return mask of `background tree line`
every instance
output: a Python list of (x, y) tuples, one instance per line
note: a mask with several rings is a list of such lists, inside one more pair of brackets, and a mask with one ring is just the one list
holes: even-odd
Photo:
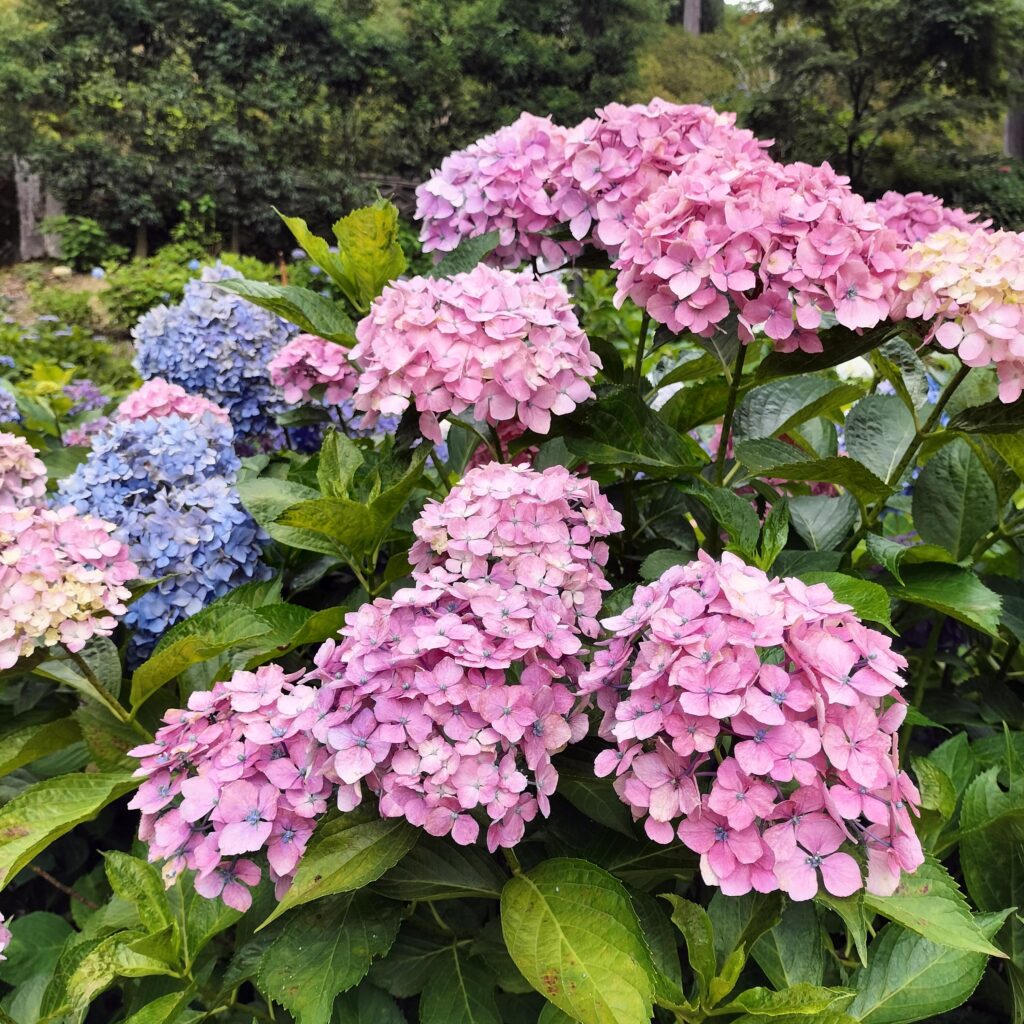
[(524, 108), (572, 125), (609, 100), (667, 99), (706, 102), (735, 111), (760, 134), (774, 137), (780, 159), (830, 160), (869, 195), (889, 187), (930, 189), (969, 206), (984, 206), (1008, 226), (1024, 225), (1024, 178), (1017, 163), (1003, 157), (1002, 123), (1021, 79), (1022, 0), (778, 0), (767, 9), (725, 5), (721, 0), (97, 0), (0, 0), (0, 152), (30, 159), (71, 213), (95, 217), (118, 240), (140, 247), (164, 240), (175, 223), (202, 203), (225, 247), (272, 251), (284, 242), (270, 204), (298, 211), (318, 225), (373, 193), (421, 179), (445, 154), (510, 121)]

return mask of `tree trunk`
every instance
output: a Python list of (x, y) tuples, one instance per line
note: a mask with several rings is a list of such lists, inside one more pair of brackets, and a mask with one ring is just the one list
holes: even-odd
[(52, 196), (44, 192), (40, 175), (32, 170), (28, 162), (22, 158), (13, 157), (19, 224), (19, 258), (23, 261), (49, 257), (60, 258), (59, 240), (56, 236), (43, 234), (39, 228), (40, 222), (46, 218), (60, 215), (63, 211), (58, 201)]
[(1011, 107), (1007, 112), (1004, 124), (1004, 152), (1006, 156), (1018, 159), (1024, 159), (1024, 107)]
[(232, 254), (240, 255), (240, 226), (238, 220), (233, 218), (231, 222), (229, 250)]
[(135, 258), (141, 259), (148, 256), (148, 231), (147, 226), (143, 224), (139, 224), (136, 228), (136, 237), (134, 254)]
[(701, 35), (701, 0), (684, 0), (683, 23), (683, 28), (688, 32), (694, 35)]

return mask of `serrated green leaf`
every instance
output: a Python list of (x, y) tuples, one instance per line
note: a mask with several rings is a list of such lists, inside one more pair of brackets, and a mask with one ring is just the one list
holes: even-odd
[(355, 210), (335, 223), (332, 228), (340, 249), (336, 257), (344, 275), (336, 282), (359, 312), (367, 312), (373, 299), (379, 295), (387, 283), (399, 277), (406, 268), (406, 258), (398, 240), (398, 212), (396, 207), (387, 200), (381, 200), (370, 206)]
[(466, 273), (470, 271), (486, 258), (500, 243), (499, 232), (495, 230), (473, 237), (462, 240), (455, 250), (444, 254), (438, 263), (429, 270), (426, 276), (434, 278), (450, 277), (460, 273)]
[(467, 956), (458, 946), (452, 944), (436, 961), (423, 989), (420, 1001), (420, 1024), (503, 1024), (494, 999), (495, 979), (479, 959)]
[(873, 394), (866, 397), (856, 404), (846, 418), (845, 429), (846, 446), (849, 456), (868, 468), (878, 479), (891, 486), (897, 486), (899, 481), (892, 478), (901, 459), (915, 438), (917, 428), (912, 414), (897, 396)]
[[(741, 897), (727, 897), (717, 890), (708, 907), (708, 913), (713, 925), (715, 946), (720, 972), (724, 974), (730, 958), (737, 952), (742, 952), (737, 972), (741, 970), (751, 947), (759, 937), (778, 923), (782, 914), (783, 900), (779, 893), (763, 894), (753, 892)], [(731, 984), (726, 992), (731, 991)]]
[(758, 987), (748, 989), (729, 1003), (716, 1009), (716, 1013), (746, 1012), (770, 1019), (790, 1016), (803, 1017), (810, 1024), (814, 1023), (808, 1019), (813, 1017), (816, 1022), (821, 1014), (842, 1012), (854, 1000), (854, 993), (847, 989), (822, 987), (804, 982), (797, 982), (780, 992)]
[(332, 426), (325, 434), (319, 455), (317, 478), (320, 492), (329, 497), (343, 497), (348, 496), (355, 474), (364, 461), (363, 455), (358, 446), (349, 438)]
[(776, 989), (782, 990), (799, 983), (804, 983), (817, 986), (823, 983), (826, 958), (826, 952), (814, 904), (809, 902), (790, 902), (783, 911), (781, 920), (754, 943), (751, 949), (751, 955)]
[(861, 894), (847, 897), (836, 897), (820, 889), (814, 898), (815, 902), (835, 912), (845, 924), (849, 942), (855, 950), (862, 965), (867, 966), (867, 940), (868, 922)]
[(0, 777), (41, 757), (71, 745), (81, 738), (80, 728), (74, 718), (67, 717), (40, 721), (40, 714), (31, 712), (26, 715), (15, 717), (10, 724), (14, 727), (0, 734)]
[(914, 758), (913, 767), (921, 797), (921, 806), (926, 809), (936, 811), (945, 821), (953, 817), (957, 803), (957, 791), (951, 779), (937, 764), (927, 758)]
[(498, 899), (507, 877), (491, 856), (478, 846), (459, 847), (444, 839), (424, 835), (406, 856), (393, 868), (374, 883), (374, 889), (391, 899), (427, 901), (466, 898)]
[(834, 411), (857, 400), (864, 394), (864, 387), (858, 384), (844, 383), (823, 377), (784, 378), (749, 390), (737, 407), (733, 428), (735, 439), (771, 438), (784, 434), (811, 419)]
[(614, 791), (611, 779), (597, 777), (594, 773), (592, 759), (570, 751), (558, 757), (556, 764), (559, 775), (559, 795), (563, 797), (586, 816), (626, 837), (633, 838), (635, 834), (629, 810)]
[(834, 497), (819, 495), (803, 495), (791, 497), (789, 501), (791, 523), (796, 532), (814, 551), (829, 551), (838, 548), (855, 523), (858, 514), (857, 503), (850, 494)]
[[(583, 1024), (633, 1024), (651, 1019), (654, 988), (654, 966), (626, 891), (614, 877), (587, 861), (558, 857), (544, 862), (527, 873), (514, 876), (506, 885), (501, 898), (502, 929), (511, 957), (528, 981), (551, 1002)], [(599, 930), (594, 927), (595, 920), (602, 922)]]
[(168, 899), (160, 873), (154, 865), (119, 851), (105, 851), (103, 855), (106, 876), (114, 893), (137, 908), (140, 920), (148, 933), (157, 932), (169, 926), (176, 930), (176, 922), (172, 921)]
[(406, 998), (417, 994), (423, 989), (439, 961), (447, 952), (451, 939), (450, 935), (440, 935), (426, 931), (413, 921), (405, 921), (387, 958), (376, 962), (371, 969), (370, 980), (398, 998)]
[(997, 434), (1012, 434), (1024, 429), (1024, 396), (1011, 403), (1004, 403), (997, 399), (982, 405), (967, 407), (952, 415), (947, 425), (947, 429), (972, 433)]
[(717, 523), (728, 532), (730, 538), (729, 549), (741, 554), (746, 560), (754, 561), (761, 530), (761, 523), (750, 501), (727, 488), (710, 485), (698, 477), (685, 484), (677, 484), (678, 489), (700, 501), (712, 515)]
[(35, 911), (8, 921), (12, 938), (4, 952), (7, 960), (0, 962), (0, 980), (12, 986), (24, 984), (34, 975), (51, 973), (65, 942), (74, 932), (70, 925), (61, 917), (56, 914), (40, 911)]
[(703, 908), (674, 894), (664, 894), (661, 898), (668, 902), (672, 908), (671, 920), (685, 940), (687, 959), (697, 981), (701, 1000), (706, 1002), (712, 982), (718, 972), (712, 922)]
[(229, 279), (216, 282), (217, 287), (237, 295), (277, 315), (299, 327), (302, 331), (316, 335), (344, 347), (350, 347), (355, 341), (353, 323), (338, 303), (312, 290), (292, 285), (281, 285), (250, 280)]
[(331, 1024), (406, 1024), (406, 1020), (392, 997), (378, 988), (364, 981), (354, 990), (339, 996), (335, 1003)]
[(987, 588), (972, 571), (954, 565), (925, 564), (901, 567), (902, 586), (892, 588), (892, 596), (945, 613), (974, 628), (992, 635), (997, 635), (1001, 614), (1001, 600), (998, 594)]
[(890, 616), (890, 598), (884, 587), (878, 584), (841, 573), (825, 572), (810, 572), (802, 575), (801, 580), (810, 585), (824, 583), (831, 589), (836, 601), (852, 606), (858, 618), (880, 623), (889, 629), (893, 629)]
[(769, 569), (785, 546), (789, 533), (790, 511), (789, 501), (784, 497), (773, 503), (762, 527), (759, 546), (755, 564), (764, 569)]

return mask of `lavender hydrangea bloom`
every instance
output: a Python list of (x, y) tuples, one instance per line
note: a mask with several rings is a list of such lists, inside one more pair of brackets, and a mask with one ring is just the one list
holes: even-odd
[(295, 328), (277, 316), (216, 287), (216, 282), (241, 277), (234, 269), (220, 265), (203, 269), (202, 277), (187, 284), (182, 302), (176, 306), (158, 305), (143, 316), (132, 331), (137, 350), (135, 367), (144, 379), (159, 376), (207, 398), (228, 411), (238, 439), (277, 439), (279, 434), (273, 416), (285, 408), (278, 390), (270, 382), (266, 364), (295, 332)]
[(0, 385), (0, 423), (10, 423), (19, 422), (21, 418), (14, 395)]
[(101, 409), (105, 406), (108, 400), (106, 396), (94, 382), (88, 379), (84, 379), (67, 384), (63, 390), (65, 396), (73, 401), (73, 405), (69, 411), (69, 415), (76, 416)]
[(135, 664), (148, 656), (162, 632), (247, 580), (268, 578), (270, 570), (260, 562), (262, 533), (242, 506), (234, 487), (240, 462), (233, 449), (231, 428), (208, 415), (199, 420), (171, 416), (159, 418), (116, 422), (93, 439), (89, 458), (59, 485), (58, 502), (106, 518), (117, 526), (116, 536), (127, 544), (142, 574), (150, 578), (168, 577), (130, 606), (124, 622), (135, 630), (130, 656)]

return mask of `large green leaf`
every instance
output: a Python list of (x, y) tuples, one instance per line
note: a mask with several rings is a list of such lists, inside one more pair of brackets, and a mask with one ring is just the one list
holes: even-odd
[(450, 277), (456, 274), (469, 272), (488, 256), (500, 243), (499, 232), (495, 230), (470, 238), (463, 239), (455, 250), (442, 255), (440, 261), (429, 270), (426, 276), (434, 278)]
[(869, 893), (864, 894), (863, 901), (867, 908), (888, 918), (940, 945), (982, 954), (1003, 957), (1004, 953), (992, 944), (971, 912), (956, 883), (941, 864), (929, 857), (912, 875), (903, 875), (896, 891), (890, 896), (879, 896)]
[(865, 354), (878, 347), (898, 333), (899, 328), (888, 323), (884, 323), (878, 327), (857, 332), (838, 324), (818, 332), (823, 348), (818, 354), (799, 351), (784, 354), (772, 352), (759, 365), (757, 375), (761, 379), (796, 374), (802, 375), (830, 368)]
[(697, 469), (708, 461), (706, 454), (692, 438), (675, 430), (646, 405), (631, 388), (614, 388), (601, 395), (597, 401), (586, 403), (570, 416), (557, 418), (553, 424), (553, 432), (562, 435), (570, 452), (594, 465), (613, 465), (621, 468), (639, 470), (652, 474), (676, 475)]
[(38, 713), (31, 712), (12, 721), (13, 728), (0, 734), (0, 777), (43, 756), (64, 748), (77, 741), (81, 736), (78, 722), (73, 718), (59, 718), (47, 720)]
[(263, 924), (264, 926), (292, 908), (329, 895), (356, 890), (374, 881), (395, 865), (413, 846), (421, 833), (402, 819), (384, 819), (376, 817), (371, 811), (356, 810), (322, 821), (316, 829), (298, 868), (292, 885)]
[(332, 251), (333, 247), (324, 239), (312, 233), (303, 218), (286, 216), (274, 208), (278, 214), (312, 262), (319, 266), (340, 288), (347, 279), (347, 271), (340, 253)]
[(370, 980), (398, 998), (407, 998), (419, 993), (424, 987), (440, 961), (448, 952), (451, 936), (447, 934), (439, 935), (436, 930), (428, 932), (415, 921), (406, 921), (401, 928), (399, 935), (387, 958), (376, 962), (371, 969)]
[(635, 834), (629, 810), (614, 791), (611, 779), (598, 777), (594, 774), (592, 758), (571, 750), (559, 756), (556, 764), (559, 774), (559, 784), (558, 793), (586, 816), (626, 837), (633, 838)]
[(450, 840), (423, 836), (405, 857), (374, 884), (374, 889), (392, 899), (425, 901), (464, 898), (478, 898), (499, 899), (502, 888), (507, 878), (491, 855), (481, 848), (473, 846), (463, 847), (455, 845)]
[(955, 565), (926, 564), (901, 567), (902, 585), (891, 589), (894, 597), (940, 611), (990, 635), (997, 635), (1001, 613), (1001, 601), (999, 595), (987, 588), (973, 572)]
[(294, 482), (267, 477), (242, 480), (236, 485), (241, 501), (259, 525), (263, 527), (274, 540), (283, 545), (339, 558), (342, 554), (337, 545), (325, 536), (314, 532), (281, 525), (275, 520), (287, 509), (302, 502), (316, 500), (321, 496), (318, 490)]
[(118, 851), (105, 851), (103, 855), (106, 876), (115, 894), (136, 907), (140, 920), (147, 931), (157, 932), (168, 926), (176, 929), (177, 925), (172, 919), (167, 895), (159, 870), (152, 864)]
[(943, 448), (922, 468), (914, 485), (912, 511), (915, 526), (923, 541), (946, 548), (958, 561), (969, 555), (977, 541), (995, 525), (998, 513), (996, 490), (981, 461), (966, 440), (958, 438)]
[(776, 1021), (781, 1018), (804, 1019), (809, 1024), (815, 1024), (823, 1015), (842, 1012), (854, 1000), (854, 993), (848, 989), (823, 987), (803, 982), (798, 982), (780, 992), (758, 987), (746, 990), (729, 1003), (718, 1008), (717, 1012), (743, 1012)]
[[(848, 1011), (862, 1024), (909, 1024), (916, 1021), (927, 1021), (964, 1003), (978, 985), (987, 963), (985, 954), (942, 946), (895, 924), (890, 924), (883, 929), (871, 946), (869, 966), (855, 974), (853, 981), (857, 994)], [(990, 937), (998, 928), (1004, 914), (977, 919), (981, 933)]]
[(712, 485), (696, 477), (687, 483), (677, 485), (680, 490), (701, 502), (709, 511), (717, 523), (729, 533), (729, 549), (740, 554), (749, 561), (755, 561), (761, 529), (761, 523), (749, 499), (745, 498), (726, 488)]
[(65, 942), (73, 933), (73, 929), (64, 918), (52, 913), (36, 911), (19, 917), (9, 922), (12, 936), (10, 945), (4, 950), (7, 960), (0, 962), (0, 980), (15, 987), (26, 982), (34, 975), (50, 974)]
[(355, 341), (353, 323), (338, 303), (312, 290), (292, 285), (282, 285), (248, 280), (228, 279), (216, 283), (218, 287), (238, 295), (294, 324), (302, 330), (346, 347), (351, 346)]
[(846, 384), (823, 377), (802, 377), (784, 378), (750, 390), (738, 405), (733, 426), (734, 436), (738, 439), (769, 438), (784, 434), (810, 419), (835, 411), (861, 397), (865, 388), (857, 384)]
[(790, 902), (784, 910), (780, 921), (754, 943), (750, 953), (775, 988), (781, 990), (799, 983), (821, 986), (824, 976), (826, 953), (821, 929), (813, 902)]
[(1024, 430), (1024, 396), (1011, 403), (1004, 403), (998, 400), (994, 400), (983, 405), (967, 407), (952, 415), (947, 426), (949, 430), (957, 430), (969, 433), (1002, 434), (1012, 434)]
[(884, 587), (878, 584), (842, 573), (828, 572), (809, 572), (801, 575), (801, 579), (808, 584), (825, 583), (831, 590), (836, 600), (849, 605), (853, 608), (858, 618), (880, 623), (891, 630), (892, 626), (890, 615), (890, 598)]
[(363, 453), (355, 443), (343, 433), (332, 426), (326, 431), (321, 447), (317, 468), (317, 479), (320, 492), (327, 497), (348, 497), (356, 472), (364, 462)]
[(92, 818), (107, 804), (137, 787), (139, 781), (126, 773), (79, 773), (52, 778), (38, 782), (19, 793), (0, 810), (0, 890), (4, 887), (19, 871), (52, 842), (79, 824)]
[(436, 959), (422, 992), (419, 1008), (420, 1024), (503, 1024), (494, 999), (495, 979), (479, 959), (467, 956), (465, 950), (453, 943)]
[(372, 960), (388, 951), (395, 939), (401, 918), (402, 905), (376, 899), (369, 893), (343, 893), (303, 907), (291, 915), (261, 959), (257, 979), (258, 986), (263, 993), (286, 1008), (299, 1024), (321, 1024), (329, 1020), (335, 997), (358, 984), (369, 969)]
[(559, 857), (542, 863), (528, 873), (516, 875), (506, 885), (501, 898), (502, 929), (511, 957), (528, 981), (551, 1002), (583, 1024), (634, 1024), (651, 1019), (654, 990), (654, 968), (637, 919), (625, 890), (613, 876), (587, 861)]
[(406, 1020), (392, 997), (365, 981), (355, 989), (338, 997), (335, 1003), (332, 1024), (406, 1024)]
[(866, 466), (880, 480), (894, 487), (900, 482), (892, 478), (901, 459), (915, 438), (917, 428), (912, 413), (897, 396), (873, 394), (866, 397), (856, 404), (846, 418), (845, 431), (846, 446), (849, 456)]
[(837, 549), (856, 521), (858, 512), (855, 500), (848, 494), (834, 497), (819, 495), (801, 495), (789, 498), (791, 525), (809, 547), (816, 551), (828, 551)]
[(745, 956), (759, 937), (777, 924), (781, 916), (784, 898), (778, 893), (764, 894), (753, 892), (740, 897), (727, 897), (717, 890), (708, 907), (708, 914), (713, 924), (715, 948), (720, 971), (724, 972), (726, 966), (736, 953), (742, 953), (740, 968), (745, 960)]
[(682, 935), (686, 944), (687, 960), (697, 982), (700, 999), (706, 1001), (713, 981), (718, 972), (713, 927), (710, 919), (704, 908), (673, 894), (665, 894), (661, 897), (668, 902), (672, 908), (671, 920)]
[(380, 200), (371, 206), (358, 209), (337, 221), (332, 227), (339, 246), (338, 261), (343, 271), (343, 277), (337, 282), (356, 309), (365, 312), (387, 283), (399, 277), (406, 268), (406, 258), (398, 240), (398, 209), (387, 200)]

